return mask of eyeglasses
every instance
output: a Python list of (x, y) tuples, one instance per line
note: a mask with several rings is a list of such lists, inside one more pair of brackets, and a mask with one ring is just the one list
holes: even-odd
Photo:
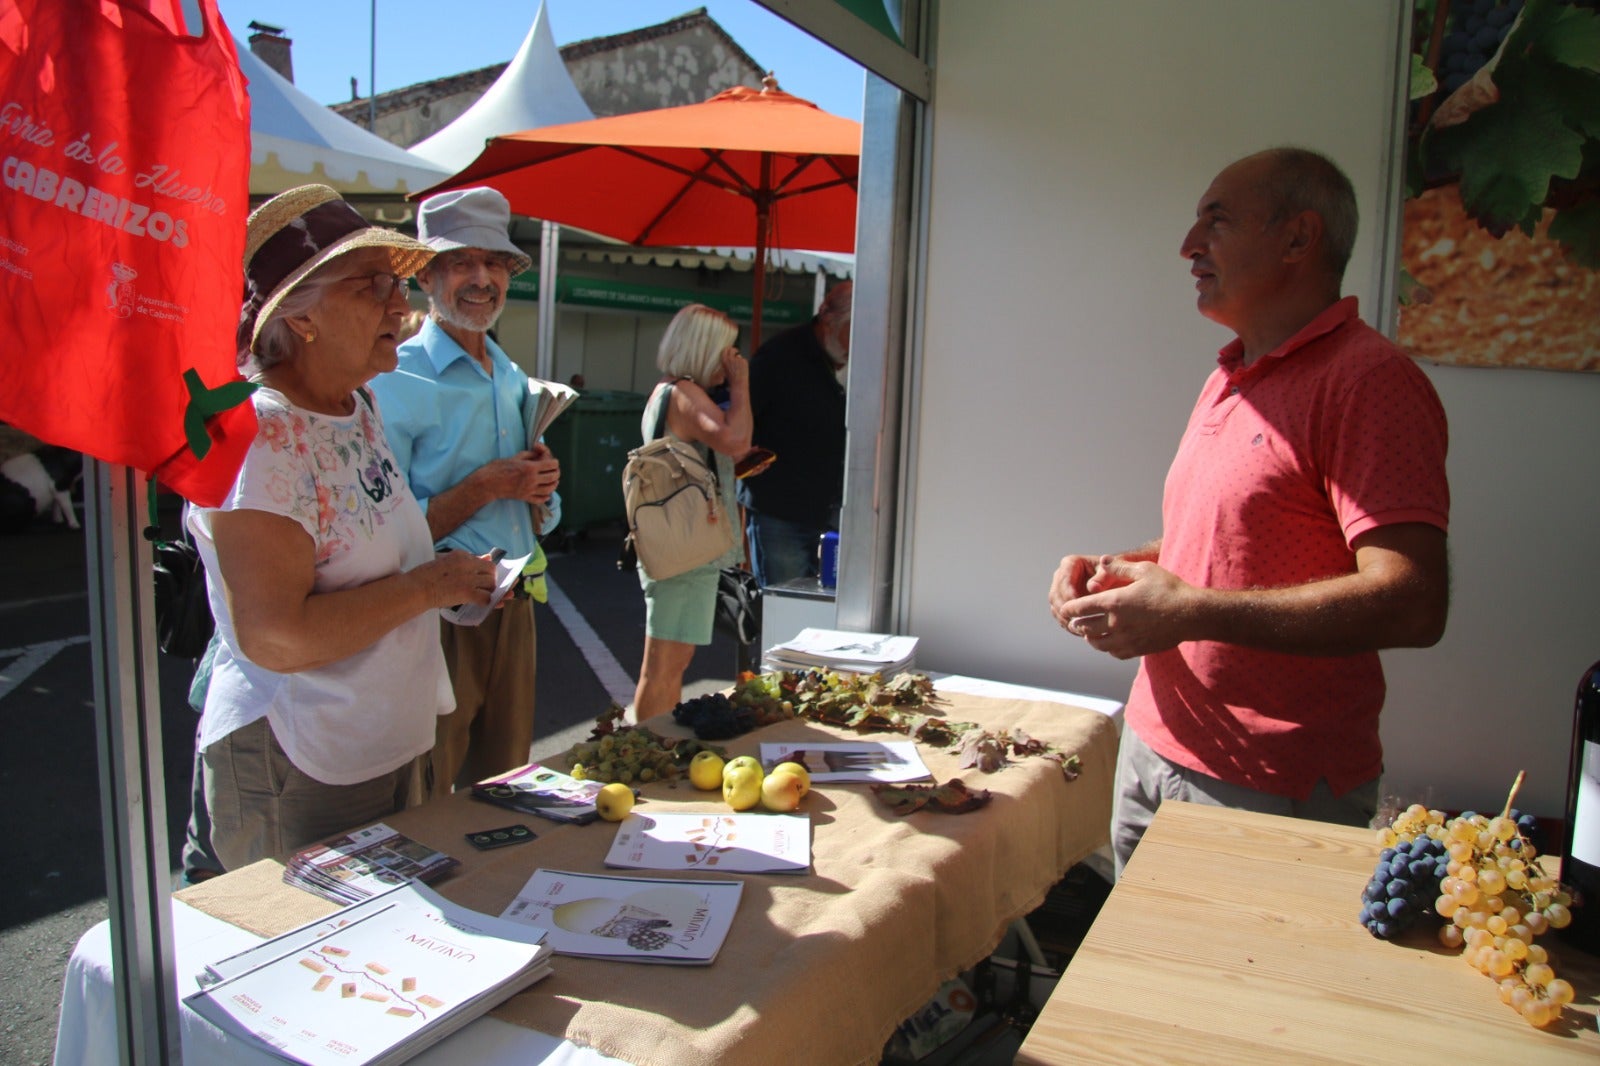
[(381, 304), (387, 304), (398, 287), (403, 295), (411, 290), (409, 278), (404, 278), (389, 272), (378, 272), (368, 275), (357, 275), (345, 280), (352, 281), (361, 281), (367, 284), (369, 293), (375, 301)]

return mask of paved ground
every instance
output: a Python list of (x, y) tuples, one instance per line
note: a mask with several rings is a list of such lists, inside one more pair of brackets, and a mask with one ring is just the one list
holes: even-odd
[[(84, 533), (42, 523), (23, 533), (0, 536), (0, 736), (0, 794), (8, 851), (18, 857), (0, 901), (0, 1065), (33, 1066), (51, 1062), (63, 969), (80, 934), (106, 917), (97, 756), (95, 748)], [(587, 734), (587, 724), (615, 698), (628, 702), (643, 647), (643, 603), (635, 574), (615, 569), (621, 530), (600, 527), (573, 541), (568, 552), (552, 557), (552, 603), (538, 608), (539, 668), (535, 755), (562, 750)], [(184, 699), (193, 664), (161, 656), (160, 677), (168, 820), (174, 867), (187, 812), (194, 717)], [(690, 693), (724, 687), (736, 669), (733, 641), (719, 635), (716, 643), (698, 653), (686, 676)]]

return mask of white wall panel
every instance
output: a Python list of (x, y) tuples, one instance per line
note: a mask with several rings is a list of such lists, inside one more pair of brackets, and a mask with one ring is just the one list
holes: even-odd
[[(926, 309), (910, 551), (908, 628), (924, 639), (918, 660), (926, 666), (1123, 697), (1133, 671), (1060, 632), (1046, 611), (1047, 581), (1062, 553), (1121, 550), (1158, 534), (1161, 483), (1192, 401), (1228, 334), (1199, 316), (1179, 242), (1212, 175), (1231, 160), (1268, 145), (1296, 143), (1328, 152), (1353, 178), (1364, 222), (1345, 288), (1373, 310), (1397, 19), (1395, 2), (1304, 0), (1121, 0), (1117, 3), (947, 0), (939, 5)], [(1485, 806), (1522, 765), (1531, 770), (1528, 807), (1554, 813), (1564, 786), (1570, 694), (1583, 667), (1600, 652), (1599, 582), (1593, 540), (1600, 378), (1431, 368), (1452, 420), (1456, 604), (1449, 633), (1438, 649), (1390, 655), (1391, 696), (1384, 727), (1391, 784), (1408, 794), (1433, 787), (1433, 802)], [(1506, 752), (1495, 731), (1511, 718), (1527, 736)]]

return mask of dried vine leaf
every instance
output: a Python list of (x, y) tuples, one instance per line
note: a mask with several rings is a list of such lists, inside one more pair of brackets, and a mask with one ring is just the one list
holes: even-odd
[(875, 784), (871, 786), (873, 793), (897, 814), (903, 816), (925, 807), (940, 813), (959, 814), (975, 810), (987, 804), (992, 799), (989, 790), (971, 790), (960, 779), (954, 779), (943, 785), (901, 785)]

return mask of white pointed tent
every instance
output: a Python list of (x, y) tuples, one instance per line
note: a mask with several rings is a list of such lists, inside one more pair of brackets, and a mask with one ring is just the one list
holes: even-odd
[[(457, 118), (410, 149), (411, 153), (454, 174), (476, 160), (490, 138), (527, 129), (592, 119), (595, 115), (579, 93), (559, 53), (543, 0), (516, 55), (486, 92)], [(535, 361), (537, 376), (550, 377), (554, 360), (554, 283), (560, 227), (546, 221), (541, 228), (539, 264), (539, 324)]]
[(432, 185), (452, 171), (419, 157), (349, 122), (295, 87), (242, 44), (236, 43), (239, 65), (247, 81), (251, 104), (251, 158), (250, 191), (253, 196), (269, 196), (309, 182), (323, 182), (346, 194), (403, 194)]
[(489, 138), (536, 127), (588, 120), (595, 117), (572, 81), (556, 45), (544, 4), (541, 2), (531, 27), (515, 57), (508, 64), (499, 77), (475, 103), (453, 121), (408, 150), (413, 154), (453, 174), (463, 169), (481, 153)]

